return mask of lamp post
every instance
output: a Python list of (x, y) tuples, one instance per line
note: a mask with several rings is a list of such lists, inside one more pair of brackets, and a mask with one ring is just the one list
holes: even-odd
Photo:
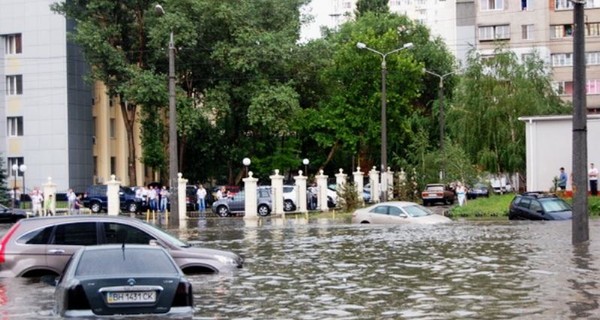
[(13, 164), (12, 167), (13, 173), (14, 171), (13, 178), (13, 185), (12, 204), (12, 208), (15, 208), (16, 204), (16, 192), (17, 184), (18, 170), (18, 166), (17, 164)]
[[(27, 166), (25, 164), (21, 164), (19, 167), (19, 169), (22, 173), (22, 185), (23, 189), (22, 192), (26, 192), (25, 185), (25, 173), (27, 169)], [(16, 197), (16, 194), (15, 195)]]
[[(178, 154), (176, 118), (177, 117), (176, 108), (175, 85), (175, 50), (173, 32), (171, 29), (169, 41), (169, 97), (169, 178), (171, 190), (170, 195), (170, 207), (171, 213), (169, 216), (173, 223), (179, 223), (178, 190)], [(155, 7), (156, 14), (160, 16), (165, 15), (165, 11), (159, 3)]]
[[(386, 98), (386, 73), (387, 75), (386, 57), (390, 54), (398, 52), (405, 49), (412, 48), (414, 44), (410, 43), (406, 43), (401, 47), (386, 53), (383, 53), (368, 47), (365, 43), (359, 42), (355, 45), (360, 49), (365, 49), (380, 55), (382, 59), (381, 68), (381, 109), (381, 186), (387, 190), (387, 121)], [(382, 201), (387, 201), (387, 192), (382, 192)]]
[(248, 167), (249, 167), (251, 163), (251, 159), (247, 157), (245, 158), (244, 158), (242, 162), (245, 167), (245, 177), (248, 177)]
[(444, 146), (445, 134), (445, 124), (444, 101), (444, 92), (443, 94), (444, 80), (445, 78), (457, 72), (455, 71), (449, 72), (445, 74), (441, 75), (423, 68), (423, 72), (430, 74), (439, 78), (439, 87), (438, 91), (440, 111), (439, 119), (440, 123), (440, 149), (442, 153), (442, 168), (440, 174), (440, 178), (443, 179), (445, 174), (445, 158), (444, 154), (445, 152)]
[(305, 158), (305, 160), (304, 158), (302, 162), (304, 165), (305, 170), (305, 174), (308, 178), (308, 173), (307, 166), (308, 166), (310, 162), (309, 159)]

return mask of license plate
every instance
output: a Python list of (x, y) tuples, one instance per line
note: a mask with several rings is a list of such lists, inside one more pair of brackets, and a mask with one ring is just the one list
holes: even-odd
[(156, 301), (156, 291), (140, 291), (136, 292), (107, 292), (107, 300), (109, 304), (128, 303), (148, 303)]

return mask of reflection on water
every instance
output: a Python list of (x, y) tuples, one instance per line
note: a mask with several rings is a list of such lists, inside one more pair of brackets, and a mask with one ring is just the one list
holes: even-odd
[[(232, 275), (212, 275), (192, 276), (196, 306), (194, 319), (498, 319), (600, 319), (600, 242), (600, 220), (590, 220), (591, 243), (576, 247), (571, 244), (571, 222), (553, 222), (463, 221), (441, 226), (396, 226), (350, 225), (348, 219), (308, 219), (305, 215), (283, 219), (265, 219), (250, 221), (235, 218), (190, 220), (186, 228), (171, 230), (194, 245), (233, 250), (246, 258), (245, 268)], [(0, 315), (1, 319), (51, 317), (53, 288), (23, 279), (0, 279)]]

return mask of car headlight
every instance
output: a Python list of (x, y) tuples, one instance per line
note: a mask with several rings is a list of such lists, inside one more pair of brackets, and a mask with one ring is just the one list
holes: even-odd
[(216, 255), (216, 259), (220, 262), (226, 265), (228, 265), (237, 266), (238, 264), (236, 260), (229, 257), (224, 256), (220, 255)]

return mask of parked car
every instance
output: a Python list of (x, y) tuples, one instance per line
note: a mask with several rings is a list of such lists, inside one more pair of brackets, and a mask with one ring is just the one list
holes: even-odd
[(456, 196), (453, 190), (449, 189), (448, 187), (443, 184), (427, 184), (421, 195), (424, 206), (431, 205), (436, 203), (449, 204), (453, 204)]
[(391, 201), (376, 204), (354, 211), (352, 218), (352, 223), (368, 224), (366, 223), (381, 224), (434, 224), (452, 222), (450, 218), (433, 213), (428, 209), (416, 203), (400, 201)]
[[(107, 211), (108, 206), (107, 185), (93, 185), (88, 187), (82, 199), (83, 206), (89, 208), (94, 213), (98, 213), (103, 211)], [(132, 213), (139, 212), (142, 208), (142, 200), (135, 197), (135, 192), (131, 188), (119, 187), (120, 210)]]
[(0, 241), (0, 277), (27, 277), (56, 276), (62, 273), (68, 261), (77, 250), (84, 246), (108, 244), (156, 244), (166, 249), (171, 255), (185, 274), (230, 272), (243, 266), (243, 259), (233, 252), (198, 247), (194, 247), (153, 226), (138, 219), (121, 216), (93, 215), (74, 215), (72, 216), (57, 216), (22, 219), (13, 225)]
[(489, 197), (489, 189), (487, 185), (480, 183), (476, 183), (475, 185), (467, 190), (467, 199), (475, 199), (479, 197)]
[(10, 208), (0, 204), (0, 222), (15, 222), (19, 220), (27, 217), (27, 214), (25, 210), (16, 208)]
[(292, 211), (296, 210), (297, 206), (297, 189), (295, 185), (285, 185), (283, 186), (284, 206), (284, 211)]
[[(147, 245), (106, 245), (84, 247), (79, 249), (70, 260), (55, 289), (55, 313), (63, 317), (88, 317), (118, 315), (162, 314), (193, 316), (193, 299), (192, 286), (167, 251), (160, 247)], [(151, 267), (147, 264), (151, 260)]]
[(198, 208), (197, 192), (198, 188), (196, 186), (192, 185), (187, 185), (186, 188), (186, 210), (189, 211), (196, 211)]
[(509, 206), (509, 220), (566, 220), (572, 219), (572, 208), (568, 203), (554, 194), (550, 194), (541, 192), (527, 192), (514, 197)]
[[(212, 211), (221, 217), (226, 217), (235, 214), (245, 213), (245, 191), (241, 190), (231, 197), (227, 197), (216, 201), (212, 204)], [(270, 215), (272, 208), (271, 194), (270, 187), (257, 187), (257, 212), (259, 216), (266, 216)]]

